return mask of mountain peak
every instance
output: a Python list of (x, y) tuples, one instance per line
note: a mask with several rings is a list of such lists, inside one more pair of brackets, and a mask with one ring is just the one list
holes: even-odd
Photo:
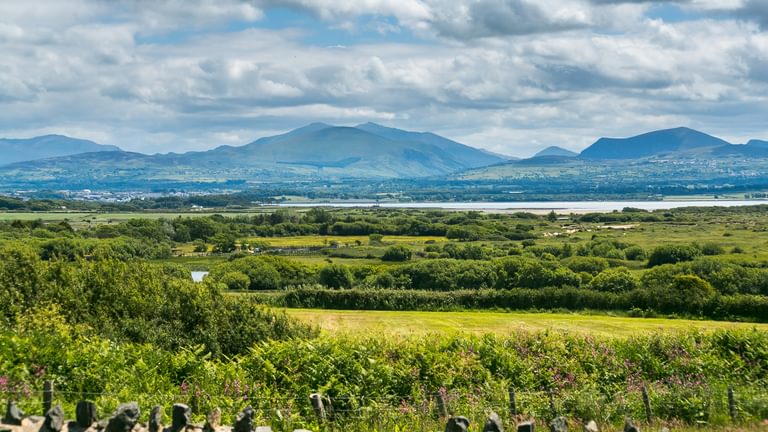
[(727, 141), (687, 127), (678, 127), (670, 129), (658, 130), (627, 138), (601, 138), (581, 152), (580, 156), (584, 158), (597, 159), (635, 159), (688, 150), (693, 150), (731, 145)]
[(578, 153), (574, 152), (558, 146), (550, 146), (536, 153), (533, 158), (539, 157), (550, 156), (573, 157), (578, 156)]
[(0, 165), (55, 157), (66, 156), (83, 153), (110, 151), (121, 151), (121, 149), (115, 146), (105, 145), (98, 144), (89, 140), (74, 138), (63, 135), (55, 134), (49, 134), (36, 137), (20, 139), (0, 139)]

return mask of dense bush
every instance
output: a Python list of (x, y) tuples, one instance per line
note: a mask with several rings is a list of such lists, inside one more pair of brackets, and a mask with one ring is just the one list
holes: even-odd
[(412, 250), (408, 246), (402, 245), (394, 245), (387, 248), (382, 258), (383, 261), (400, 262), (407, 261), (411, 259), (412, 255)]
[[(0, 248), (0, 321), (12, 325), (40, 305), (56, 304), (68, 323), (87, 325), (97, 334), (117, 340), (151, 343), (169, 349), (198, 344), (203, 344), (210, 352), (230, 354), (244, 351), (253, 343), (263, 339), (313, 335), (315, 331), (304, 325), (293, 322), (284, 315), (270, 312), (248, 297), (225, 297), (212, 284), (192, 282), (187, 272), (181, 272), (181, 278), (177, 268), (137, 261), (129, 262), (106, 260), (65, 262), (57, 260), (49, 262), (41, 260), (34, 250), (23, 245)], [(239, 335), (232, 334), (236, 328)]]
[(691, 261), (697, 258), (702, 254), (700, 249), (694, 246), (680, 245), (663, 245), (655, 248), (650, 255), (648, 263), (648, 267), (652, 267), (664, 264), (672, 264), (687, 261)]
[(332, 264), (322, 268), (319, 273), (319, 282), (326, 287), (339, 289), (342, 288), (351, 288), (354, 282), (352, 274), (348, 267), (344, 265)]

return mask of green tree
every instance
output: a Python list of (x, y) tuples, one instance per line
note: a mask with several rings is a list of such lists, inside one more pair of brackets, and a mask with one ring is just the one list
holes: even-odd
[(701, 250), (696, 247), (688, 245), (663, 245), (655, 248), (649, 258), (648, 267), (652, 267), (664, 264), (672, 264), (687, 261), (691, 261), (701, 256)]
[(617, 293), (631, 291), (638, 287), (638, 280), (631, 274), (627, 268), (623, 267), (608, 269), (600, 273), (592, 279), (588, 285), (589, 289), (606, 292), (612, 292)]
[(556, 222), (557, 220), (557, 215), (555, 211), (553, 210), (547, 214), (547, 220), (550, 222)]
[(382, 257), (382, 261), (400, 262), (407, 261), (411, 259), (412, 255), (412, 250), (408, 247), (404, 245), (395, 245), (388, 248), (387, 249)]
[(333, 264), (325, 266), (321, 269), (318, 276), (321, 284), (327, 287), (336, 289), (351, 288), (354, 282), (354, 279), (350, 270), (347, 266), (339, 264)]

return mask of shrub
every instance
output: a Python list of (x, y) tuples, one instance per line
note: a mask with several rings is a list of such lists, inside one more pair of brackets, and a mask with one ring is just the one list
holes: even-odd
[(410, 248), (404, 245), (395, 245), (388, 248), (387, 249), (382, 257), (382, 261), (401, 262), (410, 260), (412, 256), (412, 252)]
[(600, 273), (591, 280), (588, 286), (591, 289), (599, 291), (616, 293), (632, 291), (638, 287), (638, 282), (626, 268), (622, 267), (616, 268), (608, 269)]
[(648, 267), (652, 267), (664, 264), (672, 264), (687, 261), (691, 261), (701, 256), (701, 249), (688, 245), (663, 245), (655, 248), (649, 258)]
[(224, 284), (229, 290), (245, 290), (250, 288), (251, 282), (250, 278), (245, 274), (241, 272), (230, 272), (225, 274), (221, 277), (220, 282)]
[(716, 255), (720, 255), (725, 253), (723, 247), (715, 243), (706, 243), (701, 246), (701, 251), (703, 255), (711, 256)]
[(351, 272), (347, 266), (339, 264), (332, 264), (326, 266), (321, 269), (318, 276), (321, 284), (327, 287), (336, 289), (347, 288), (351, 288), (354, 282), (354, 279)]
[(647, 255), (646, 250), (639, 246), (630, 246), (624, 250), (624, 252), (626, 259), (636, 261), (641, 261), (646, 259)]

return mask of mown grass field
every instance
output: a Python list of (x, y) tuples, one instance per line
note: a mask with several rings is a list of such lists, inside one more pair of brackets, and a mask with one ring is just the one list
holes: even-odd
[(658, 332), (676, 332), (694, 329), (710, 330), (740, 328), (757, 328), (768, 332), (768, 324), (740, 323), (714, 321), (653, 318), (639, 318), (559, 313), (450, 312), (382, 311), (353, 311), (306, 309), (284, 309), (288, 315), (319, 326), (324, 332), (357, 334), (362, 335), (381, 334), (407, 336), (434, 333), (460, 333), (481, 334), (486, 333), (507, 334), (520, 330), (534, 331), (543, 330), (565, 331), (607, 337), (627, 337), (641, 333)]
[[(321, 236), (313, 236), (274, 237), (256, 237), (247, 239), (247, 241), (263, 241), (274, 247), (321, 247), (328, 246), (334, 243), (344, 246), (354, 246), (358, 244), (365, 245), (369, 244), (369, 236), (335, 236), (331, 235)], [(445, 237), (435, 236), (384, 236), (381, 243), (384, 244), (411, 244), (415, 245), (424, 244), (429, 241), (440, 242), (448, 241)]]

